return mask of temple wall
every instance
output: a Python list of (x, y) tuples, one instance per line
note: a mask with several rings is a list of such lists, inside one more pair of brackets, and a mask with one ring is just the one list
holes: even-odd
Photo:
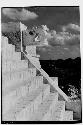
[[(33, 66), (32, 68), (30, 67), (29, 69), (28, 60), (21, 60), (21, 52), (15, 52), (15, 46), (11, 44), (8, 44), (8, 38), (7, 38), (3, 36), (2, 37), (1, 49), (2, 65), (1, 63), (2, 69), (2, 99), (3, 109), (2, 108), (3, 114), (4, 114), (13, 106), (20, 97), (26, 95), (26, 94), (29, 90), (29, 88), (28, 84), (33, 77), (36, 76), (36, 70)], [(34, 53), (36, 54), (35, 50)]]

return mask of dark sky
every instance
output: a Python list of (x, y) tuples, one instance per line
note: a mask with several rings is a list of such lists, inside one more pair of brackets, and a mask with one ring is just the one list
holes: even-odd
[[(60, 25), (65, 25), (70, 23), (79, 24), (80, 20), (79, 12), (79, 8), (77, 7), (71, 7), (67, 6), (69, 7), (65, 7), (61, 6), (63, 7), (58, 6), (56, 7), (57, 6), (49, 7), (44, 7), (40, 6), (42, 7), (28, 7), (24, 8), (27, 9), (32, 12), (35, 12), (38, 16), (39, 17), (33, 20), (23, 21), (22, 22), (29, 27), (31, 27), (35, 25), (37, 26), (38, 25), (45, 24), (51, 29), (56, 29), (56, 31), (58, 31), (60, 27)], [(15, 20), (10, 19), (2, 14), (2, 22), (6, 22), (13, 21)], [(21, 8), (15, 8), (20, 11), (21, 11)]]
[(75, 7), (45, 7), (47, 8), (40, 7), (42, 8), (38, 8), (35, 10), (36, 12), (39, 16), (38, 20), (32, 21), (33, 26), (35, 22), (36, 25), (39, 24), (37, 25), (42, 24), (46, 24), (50, 29), (54, 29), (58, 30), (59, 26), (61, 25), (65, 25), (69, 23), (79, 23), (79, 11), (75, 9), (73, 8)]

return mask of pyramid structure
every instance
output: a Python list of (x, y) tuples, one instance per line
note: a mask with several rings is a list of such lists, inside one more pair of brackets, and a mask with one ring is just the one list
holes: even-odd
[[(15, 50), (15, 46), (11, 44), (8, 43), (8, 38), (3, 36), (2, 37), (1, 51), (2, 61), (2, 121), (73, 121), (73, 111), (66, 111), (65, 108), (65, 101), (61, 100), (58, 99), (59, 94), (57, 90), (56, 90), (52, 92), (51, 89), (51, 85), (49, 84), (44, 83), (44, 77), (41, 73), (41, 75), (37, 75), (37, 69), (35, 66), (31, 65), (30, 64), (30, 60), (25, 58), (26, 59), (22, 59), (22, 53), (20, 52), (16, 52)], [(26, 50), (28, 54), (32, 55), (33, 56), (37, 56), (36, 51), (36, 46), (27, 46)], [(57, 77), (53, 77), (52, 80), (54, 80), (54, 82), (58, 87), (58, 79)]]

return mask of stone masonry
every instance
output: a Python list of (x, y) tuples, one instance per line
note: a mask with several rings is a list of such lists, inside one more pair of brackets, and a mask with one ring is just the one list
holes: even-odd
[[(65, 102), (66, 101), (58, 100), (58, 92), (56, 91), (51, 92), (51, 87), (49, 84), (45, 84), (42, 75), (38, 76), (40, 75), (37, 76), (36, 71), (37, 71), (35, 67), (29, 67), (29, 63), (31, 63), (27, 60), (22, 60), (21, 57), (21, 52), (16, 52), (15, 50), (15, 46), (11, 44), (8, 43), (8, 38), (2, 36), (1, 50), (2, 62), (2, 120), (5, 121), (73, 121), (73, 111), (65, 111)], [(36, 47), (34, 46), (30, 46), (26, 48), (26, 51), (30, 54), (34, 56), (36, 56)], [(53, 78), (55, 77), (51, 78), (56, 82), (54, 83), (58, 85), (58, 79), (57, 77)]]

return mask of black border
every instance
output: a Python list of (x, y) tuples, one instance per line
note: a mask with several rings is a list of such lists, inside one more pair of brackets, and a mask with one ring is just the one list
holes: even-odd
[(30, 6), (26, 7), (28, 6), (22, 7), (18, 6), (20, 7), (1, 7), (1, 9), (6, 8), (29, 8), (42, 7), (78, 7), (80, 6), (76, 6), (72, 5), (73, 6)]
[(77, 120), (79, 121), (2, 121), (1, 124), (71, 124), (82, 123), (82, 120)]

